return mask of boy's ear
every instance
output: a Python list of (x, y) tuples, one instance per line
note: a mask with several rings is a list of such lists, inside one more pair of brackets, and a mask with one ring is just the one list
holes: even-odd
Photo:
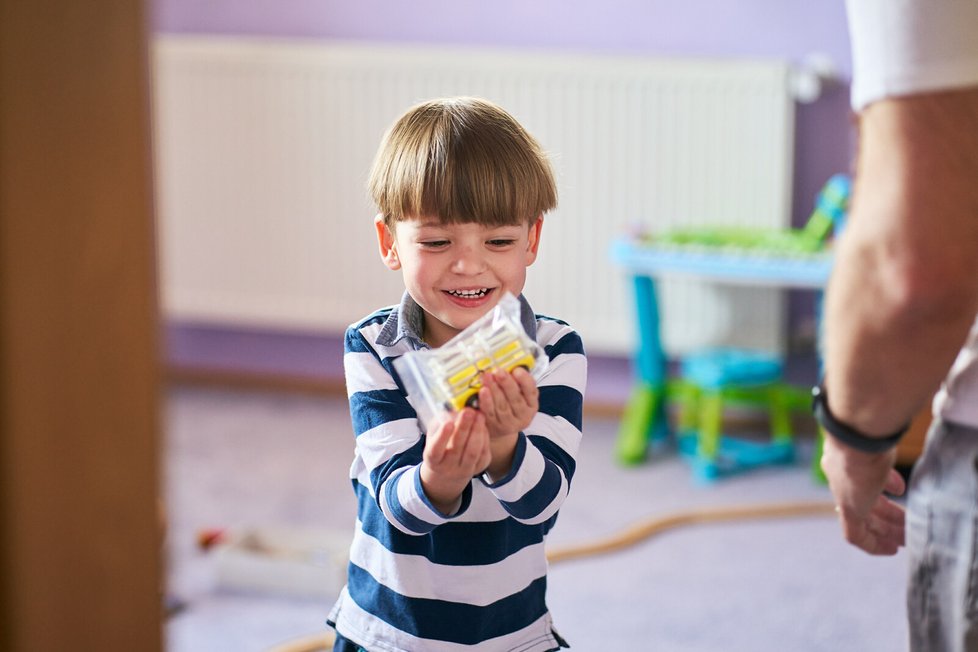
[(394, 236), (390, 229), (386, 225), (382, 214), (378, 214), (375, 218), (375, 228), (377, 235), (380, 253), (383, 261), (388, 268), (395, 271), (401, 268), (399, 259), (397, 254)]
[(535, 221), (530, 224), (528, 235), (528, 243), (526, 255), (526, 265), (529, 266), (534, 262), (537, 256), (543, 223), (543, 215), (541, 214)]

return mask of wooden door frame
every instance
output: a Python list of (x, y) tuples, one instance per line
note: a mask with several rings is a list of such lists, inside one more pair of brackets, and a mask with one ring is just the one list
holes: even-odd
[(159, 381), (158, 322), (153, 215), (147, 17), (142, 0), (71, 2), (52, 0), (0, 0), (0, 649), (13, 651), (80, 650), (161, 650), (161, 543), (158, 503)]

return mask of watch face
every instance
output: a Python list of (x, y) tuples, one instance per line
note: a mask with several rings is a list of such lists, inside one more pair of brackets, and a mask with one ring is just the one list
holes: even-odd
[(826, 424), (833, 419), (828, 411), (824, 392), (821, 386), (815, 386), (812, 391), (813, 396), (812, 403), (812, 408), (813, 414), (818, 424), (824, 429), (829, 430), (831, 426)]
[(812, 410), (817, 422), (824, 428), (826, 420), (833, 420), (828, 410), (826, 396), (823, 386), (820, 384), (812, 388)]

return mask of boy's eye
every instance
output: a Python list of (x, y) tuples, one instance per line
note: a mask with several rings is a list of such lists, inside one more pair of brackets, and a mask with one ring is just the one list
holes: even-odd
[(503, 247), (511, 245), (515, 243), (515, 239), (507, 239), (500, 238), (496, 239), (488, 240), (488, 245), (496, 247)]
[(446, 247), (450, 242), (446, 240), (431, 240), (429, 241), (424, 241), (420, 242), (420, 245), (425, 248), (428, 248), (432, 249)]

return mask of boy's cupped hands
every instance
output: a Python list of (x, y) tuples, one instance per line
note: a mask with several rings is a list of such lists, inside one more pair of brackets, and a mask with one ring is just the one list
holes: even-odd
[(529, 425), (539, 408), (539, 392), (533, 377), (527, 369), (517, 368), (511, 373), (500, 371), (486, 373), (483, 378), (483, 386), (479, 393), (479, 409), (466, 408), (436, 423), (427, 435), (421, 470), (421, 480), (425, 493), (439, 511), (447, 515), (455, 513), (460, 505), (462, 492), (474, 476), (487, 471), (492, 479), (497, 480), (509, 472), (519, 433)]

